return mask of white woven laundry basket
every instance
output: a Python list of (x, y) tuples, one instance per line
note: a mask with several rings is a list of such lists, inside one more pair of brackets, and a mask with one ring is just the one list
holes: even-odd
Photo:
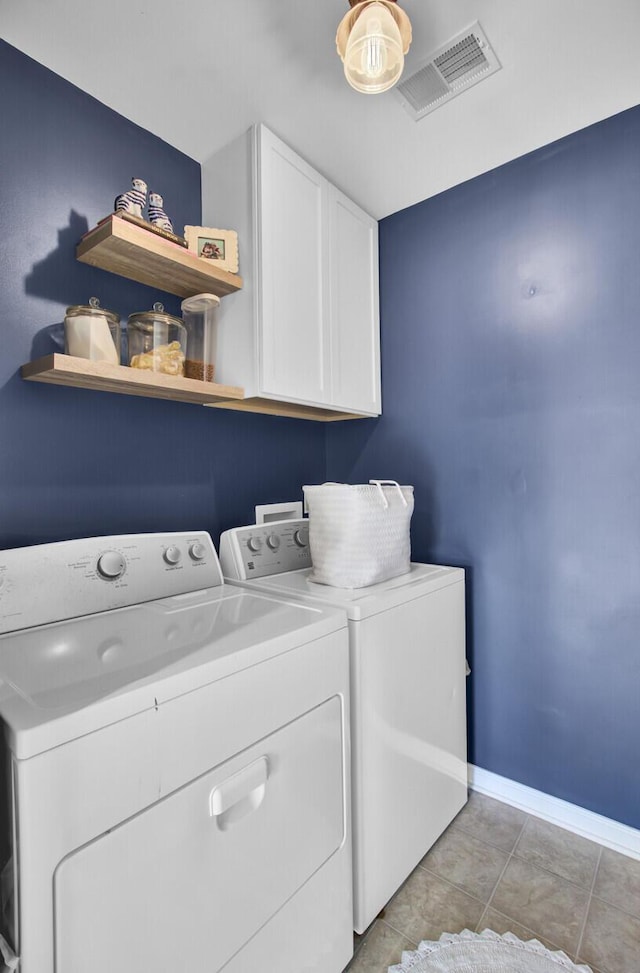
[(326, 483), (319, 485), (304, 486), (305, 507), (309, 514), (309, 538), (312, 566), (310, 580), (323, 584), (346, 588), (358, 588), (375, 584), (410, 571), (410, 522), (414, 506), (413, 486), (399, 486), (395, 480), (372, 480), (367, 484)]

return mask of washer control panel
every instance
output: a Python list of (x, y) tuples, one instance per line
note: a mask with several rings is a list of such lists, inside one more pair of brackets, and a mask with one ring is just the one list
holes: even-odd
[(249, 580), (253, 578), (266, 577), (312, 566), (309, 542), (309, 519), (281, 521), (235, 528), (223, 533), (220, 542), (220, 559), (224, 576), (231, 580)]
[(0, 551), (0, 634), (75, 617), (87, 615), (220, 585), (224, 580), (210, 534), (196, 531), (189, 533), (143, 534), (87, 538), (4, 551)]

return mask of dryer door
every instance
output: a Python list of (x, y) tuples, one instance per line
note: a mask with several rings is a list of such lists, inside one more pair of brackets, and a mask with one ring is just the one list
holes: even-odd
[(337, 695), (68, 857), (59, 865), (54, 879), (56, 968), (66, 973), (138, 973), (154, 970), (187, 970), (191, 973), (214, 973), (222, 968), (319, 869), (340, 847), (345, 838), (344, 747), (342, 702)]

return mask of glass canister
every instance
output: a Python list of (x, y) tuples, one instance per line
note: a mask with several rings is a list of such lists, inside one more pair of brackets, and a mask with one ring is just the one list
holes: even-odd
[(219, 296), (204, 293), (196, 295), (184, 300), (181, 305), (184, 322), (187, 332), (187, 351), (185, 365), (185, 377), (210, 382), (214, 381), (215, 357), (215, 336), (214, 325), (220, 300)]
[(186, 330), (181, 319), (164, 312), (164, 306), (160, 303), (155, 303), (151, 311), (134, 313), (128, 317), (127, 332), (129, 363), (130, 367), (172, 375), (183, 376), (186, 348)]
[(64, 325), (65, 341), (65, 354), (76, 357), (97, 361), (105, 361), (116, 365), (120, 364), (121, 333), (120, 326), (120, 316), (116, 313), (100, 307), (100, 301), (95, 297), (90, 297), (88, 305), (71, 306), (66, 309)]

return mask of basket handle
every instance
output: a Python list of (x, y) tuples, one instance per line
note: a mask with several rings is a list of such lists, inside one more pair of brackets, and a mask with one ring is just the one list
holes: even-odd
[(395, 486), (398, 491), (401, 500), (404, 506), (407, 507), (407, 501), (398, 482), (393, 480), (385, 480), (369, 479), (369, 484), (376, 485), (380, 493), (385, 509), (388, 508), (389, 504), (382, 488), (383, 485), (390, 485)]

